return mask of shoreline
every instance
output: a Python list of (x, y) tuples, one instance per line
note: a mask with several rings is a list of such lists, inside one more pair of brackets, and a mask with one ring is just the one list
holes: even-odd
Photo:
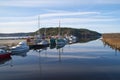
[(0, 39), (0, 46), (9, 46), (9, 47), (17, 45), (18, 43), (22, 41), (26, 41), (26, 39)]

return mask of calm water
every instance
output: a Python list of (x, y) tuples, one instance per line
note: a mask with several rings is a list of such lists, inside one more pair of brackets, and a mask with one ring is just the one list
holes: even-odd
[(85, 43), (78, 43), (70, 45), (66, 45), (65, 47), (58, 49), (49, 49), (49, 46), (47, 49), (35, 51), (36, 50), (30, 50), (30, 51), (26, 53), (22, 53), (17, 55), (11, 55), (11, 59), (6, 61), (1, 61), (0, 64), (0, 80), (120, 80), (120, 52), (118, 51), (113, 50), (108, 46), (104, 46), (102, 41), (100, 40), (94, 40), (96, 41), (92, 41)]

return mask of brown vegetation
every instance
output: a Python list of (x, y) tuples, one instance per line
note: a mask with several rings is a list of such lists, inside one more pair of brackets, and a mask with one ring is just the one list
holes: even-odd
[(103, 41), (105, 45), (109, 45), (112, 49), (119, 50), (120, 52), (120, 33), (112, 33), (110, 34), (103, 34), (102, 37), (102, 41)]
[(4, 40), (0, 40), (0, 46), (14, 46), (18, 44), (19, 42), (24, 41), (26, 40), (24, 39), (17, 39), (9, 40), (11, 39), (8, 39)]

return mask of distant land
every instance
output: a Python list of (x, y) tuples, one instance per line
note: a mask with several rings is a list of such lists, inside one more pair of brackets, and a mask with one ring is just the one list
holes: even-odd
[(120, 38), (120, 33), (106, 33), (102, 34), (103, 37), (108, 38)]
[[(86, 29), (82, 29), (70, 28), (65, 28), (67, 27), (63, 28), (60, 28), (60, 30), (59, 29), (58, 27), (54, 28), (50, 27), (52, 28), (42, 28), (39, 30), (41, 34), (45, 33), (45, 31), (47, 36), (51, 36), (58, 35), (59, 31), (60, 31), (60, 35), (62, 35), (62, 36), (66, 34), (69, 35), (73, 35), (79, 38), (84, 37), (100, 37), (101, 35), (101, 34), (95, 31), (90, 30)], [(32, 35), (36, 34), (39, 32), (37, 31), (32, 34)]]
[(32, 34), (34, 32), (29, 32), (31, 33), (0, 33), (0, 37), (17, 37), (28, 36)]
[(58, 27), (54, 28), (50, 27), (51, 28), (42, 28), (36, 31), (36, 32), (22, 33), (10, 33), (6, 34), (4, 33), (0, 33), (0, 37), (13, 37), (20, 36), (20, 37), (24, 36), (28, 36), (38, 34), (38, 32), (39, 30), (41, 34), (45, 33), (46, 31), (46, 36), (53, 36), (58, 35), (59, 30), (60, 32), (60, 34), (63, 35), (67, 34), (68, 35), (73, 35), (79, 38), (85, 37), (89, 38), (87, 37), (100, 37), (101, 35), (101, 34), (95, 31), (93, 31), (86, 29), (82, 29), (68, 28), (60, 28), (60, 31)]

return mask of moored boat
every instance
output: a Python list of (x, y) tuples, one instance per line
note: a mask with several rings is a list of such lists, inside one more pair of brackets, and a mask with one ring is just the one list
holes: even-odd
[(22, 42), (21, 42), (16, 46), (11, 47), (10, 49), (13, 54), (16, 53), (25, 52), (29, 50), (29, 47), (25, 41), (24, 41)]
[(10, 54), (12, 53), (5, 51), (7, 50), (1, 49), (0, 50), (0, 59), (3, 59), (10, 58)]

